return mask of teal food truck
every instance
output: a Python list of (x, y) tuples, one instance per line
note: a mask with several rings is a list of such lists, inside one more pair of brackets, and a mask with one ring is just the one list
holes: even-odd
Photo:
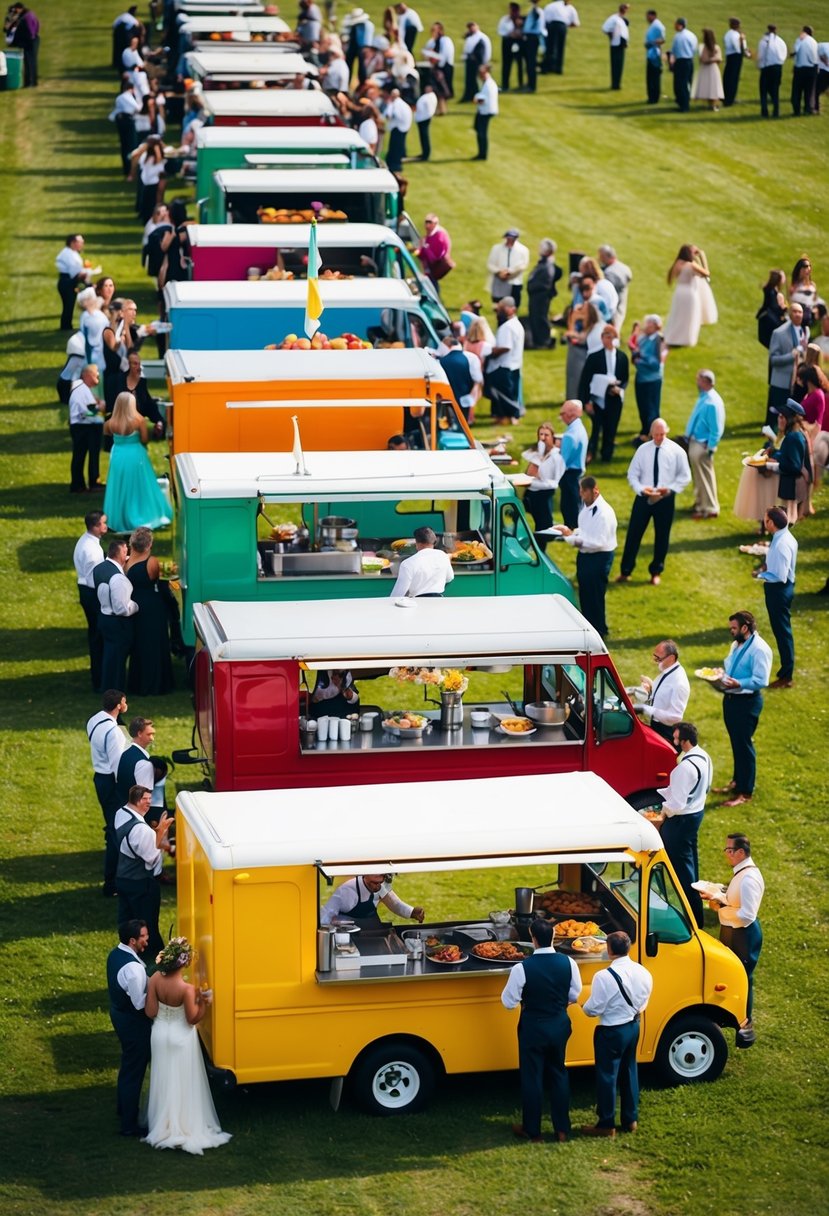
[(432, 526), (452, 561), (455, 577), (447, 588), (447, 596), (561, 594), (574, 603), (570, 582), (538, 546), (513, 485), (481, 450), (393, 451), (307, 452), (301, 466), (292, 453), (182, 453), (175, 461), (176, 532), (174, 550), (179, 572), (186, 644), (194, 645), (193, 604), (212, 600), (239, 601), (312, 600), (390, 596), (400, 562), (414, 551), (413, 532), (418, 526)]
[(244, 127), (206, 126), (199, 131), (196, 138), (197, 159), (196, 190), (200, 205), (206, 201), (214, 174), (220, 170), (229, 169), (315, 167), (364, 169), (379, 167), (379, 162), (357, 131), (342, 127)]
[(384, 224), (396, 229), (400, 215), (398, 181), (388, 169), (310, 168), (296, 166), (292, 168), (262, 169), (221, 169), (214, 174), (207, 193), (206, 221), (213, 224), (272, 223), (298, 216), (293, 222), (310, 221), (316, 209), (321, 222), (356, 222)]

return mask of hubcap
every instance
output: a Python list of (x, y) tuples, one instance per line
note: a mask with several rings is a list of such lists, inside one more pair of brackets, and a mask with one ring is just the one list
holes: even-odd
[(420, 1087), (420, 1078), (416, 1069), (406, 1061), (393, 1061), (384, 1065), (375, 1073), (372, 1083), (372, 1095), (379, 1105), (387, 1109), (401, 1109), (411, 1104), (418, 1094)]
[(669, 1055), (672, 1068), (677, 1075), (687, 1079), (701, 1076), (710, 1068), (714, 1059), (714, 1047), (710, 1037), (699, 1031), (683, 1033), (672, 1042)]

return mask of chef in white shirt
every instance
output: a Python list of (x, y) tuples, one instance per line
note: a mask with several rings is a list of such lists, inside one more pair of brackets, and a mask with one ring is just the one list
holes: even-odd
[(729, 833), (724, 852), (734, 872), (723, 898), (709, 899), (709, 906), (718, 912), (721, 941), (733, 951), (742, 961), (748, 977), (747, 1016), (736, 1036), (742, 1046), (749, 1046), (755, 1038), (752, 1021), (753, 1003), (753, 975), (762, 947), (763, 937), (758, 915), (764, 892), (764, 880), (760, 871), (751, 857), (750, 839), (740, 833)]
[(435, 549), (437, 537), (432, 528), (427, 526), (414, 529), (414, 538), (417, 552), (401, 562), (397, 579), (391, 593), (391, 598), (431, 598), (443, 596), (446, 585), (454, 579), (454, 571), (448, 556), (444, 551)]
[(100, 540), (108, 531), (106, 514), (100, 510), (93, 510), (84, 517), (85, 531), (77, 542), (73, 554), (73, 562), (76, 573), (80, 603), (86, 617), (92, 686), (95, 691), (101, 691), (101, 667), (103, 643), (100, 634), (98, 621), (100, 608), (93, 577), (93, 569), (105, 559)]
[(557, 530), (578, 552), (576, 568), (581, 610), (584, 616), (604, 639), (608, 632), (605, 610), (606, 589), (617, 543), (617, 518), (612, 508), (600, 493), (596, 479), (590, 475), (580, 480), (579, 491), (582, 504), (579, 512), (577, 529), (572, 530), (565, 526), (558, 526)]
[(398, 898), (391, 886), (393, 875), (367, 874), (348, 879), (341, 884), (321, 909), (320, 922), (324, 925), (330, 924), (340, 917), (355, 921), (361, 927), (379, 927), (381, 923), (376, 907), (381, 902), (395, 915), (423, 923), (425, 916), (424, 908), (409, 905)]
[(652, 657), (658, 668), (659, 675), (653, 680), (644, 675), (640, 682), (649, 695), (646, 704), (635, 704), (634, 709), (665, 739), (672, 743), (674, 727), (683, 720), (690, 696), (690, 685), (687, 674), (679, 661), (677, 644), (671, 639), (665, 639), (655, 646)]

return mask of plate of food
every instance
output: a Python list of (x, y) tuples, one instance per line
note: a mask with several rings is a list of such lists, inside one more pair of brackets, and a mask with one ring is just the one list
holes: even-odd
[(517, 737), (528, 737), (536, 732), (536, 728), (531, 719), (524, 717), (507, 717), (502, 719), (500, 723), (496, 729), (501, 733), (508, 736)]
[(769, 548), (769, 543), (756, 543), (748, 545), (740, 545), (739, 550), (741, 553), (757, 557), (761, 557), (765, 558), (768, 554)]
[(383, 570), (389, 568), (390, 564), (389, 559), (376, 555), (369, 555), (367, 554), (362, 556), (361, 562), (363, 575), (377, 575), (381, 574)]
[(726, 893), (726, 887), (722, 884), (705, 881), (696, 881), (690, 885), (699, 892), (705, 900), (711, 899), (724, 900)]
[(533, 946), (528, 943), (505, 941), (489, 941), (479, 943), (471, 949), (472, 956), (479, 961), (490, 964), (503, 965), (512, 965), (522, 961), (533, 953)]
[(456, 542), (454, 550), (448, 554), (451, 562), (455, 565), (469, 565), (482, 564), (491, 560), (493, 556), (492, 552), (483, 542), (473, 541), (460, 541)]
[(606, 939), (591, 935), (573, 938), (568, 940), (566, 944), (568, 949), (576, 954), (583, 955), (597, 955), (604, 954), (606, 950)]
[(451, 966), (458, 965), (468, 960), (468, 954), (461, 950), (459, 946), (452, 944), (441, 946), (435, 949), (427, 947), (427, 958), (430, 962), (441, 965), (447, 965)]
[(406, 558), (413, 555), (416, 551), (416, 544), (413, 538), (403, 538), (392, 542), (390, 548), (392, 553), (395, 558), (400, 559)]
[(603, 910), (601, 902), (596, 897), (583, 892), (560, 890), (555, 890), (537, 894), (534, 903), (534, 911), (542, 911), (548, 915), (553, 916), (573, 917), (581, 915), (593, 917), (602, 914)]
[(605, 938), (600, 926), (597, 922), (590, 920), (582, 921), (570, 918), (556, 923), (554, 927), (554, 936), (564, 938), (590, 937)]
[(662, 817), (662, 812), (650, 808), (640, 810), (639, 812), (641, 816), (651, 822), (661, 821)]
[(703, 667), (696, 669), (694, 673), (696, 677), (711, 683), (716, 683), (722, 679), (725, 674), (723, 667)]
[(410, 738), (421, 737), (424, 731), (430, 724), (429, 720), (426, 716), (412, 712), (395, 712), (383, 721), (383, 726), (389, 733), (404, 738)]

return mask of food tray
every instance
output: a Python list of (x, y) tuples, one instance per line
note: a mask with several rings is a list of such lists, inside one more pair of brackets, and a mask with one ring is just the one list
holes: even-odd
[(604, 907), (598, 898), (587, 893), (562, 890), (556, 890), (545, 893), (537, 893), (534, 902), (534, 912), (544, 911), (549, 918), (555, 919), (580, 918), (600, 919), (605, 917)]
[[(470, 952), (470, 957), (476, 962), (485, 966), (494, 967), (510, 967), (532, 955), (534, 948), (530, 942), (493, 942), (492, 945), (497, 945), (501, 947), (512, 946), (521, 952), (522, 958), (490, 958), (479, 956), (474, 947)], [(488, 943), (478, 943), (482, 945)]]
[(434, 958), (430, 948), (426, 954), (426, 958), (429, 963), (440, 966), (458, 966), (469, 960), (469, 955), (462, 950), (456, 959), (448, 960)]
[[(606, 960), (608, 956), (606, 948), (606, 938), (586, 934), (583, 938), (560, 939), (555, 946), (576, 958), (582, 958), (590, 960)], [(580, 949), (576, 947), (575, 943), (580, 941), (588, 944), (593, 948), (587, 949)]]

